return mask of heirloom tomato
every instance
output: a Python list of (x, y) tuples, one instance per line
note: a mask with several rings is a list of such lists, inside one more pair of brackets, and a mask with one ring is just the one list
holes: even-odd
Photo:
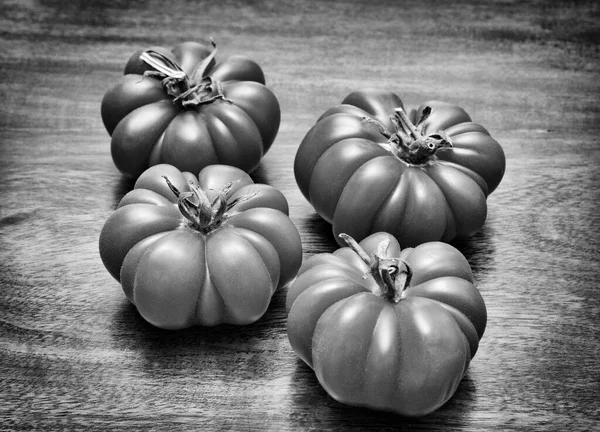
[(392, 92), (373, 89), (352, 92), (338, 105), (327, 110), (305, 136), (297, 152), (294, 163), (294, 172), (299, 188), (321, 217), (331, 224), (338, 243), (343, 244), (336, 234), (345, 233), (359, 240), (374, 232), (383, 231), (393, 234), (403, 246), (412, 246), (429, 241), (450, 241), (471, 236), (483, 226), (487, 215), (486, 197), (499, 185), (505, 170), (505, 156), (501, 147), (481, 125), (472, 122), (468, 114), (461, 107), (438, 101), (428, 101), (407, 116), (400, 98)]
[(101, 231), (99, 242), (100, 256), (109, 273), (120, 282), (126, 296), (137, 308), (142, 317), (155, 326), (167, 329), (179, 329), (196, 325), (213, 326), (221, 323), (248, 324), (257, 320), (264, 314), (276, 289), (288, 283), (295, 277), (302, 260), (302, 249), (298, 231), (287, 215), (288, 205), (284, 195), (274, 187), (254, 183), (247, 173), (238, 168), (224, 165), (206, 166), (197, 177), (167, 164), (157, 164), (140, 175), (133, 189), (122, 198), (117, 209), (106, 221)]
[(486, 326), (487, 314), (484, 300), (474, 284), (471, 269), (465, 257), (451, 245), (440, 241), (424, 243), (414, 248), (401, 249), (396, 239), (388, 233), (373, 233), (358, 243), (348, 236), (341, 234), (349, 246), (340, 248), (332, 254), (317, 254), (305, 261), (287, 294), (288, 336), (292, 347), (299, 357), (313, 369), (321, 385), (333, 398), (345, 404), (390, 411), (407, 416), (420, 416), (436, 410), (453, 395), (477, 349)]
[(126, 176), (135, 178), (147, 168), (160, 163), (171, 164), (182, 170), (197, 173), (205, 166), (213, 164), (225, 164), (238, 167), (247, 172), (254, 170), (275, 139), (280, 123), (280, 107), (276, 96), (266, 87), (263, 71), (257, 63), (243, 55), (231, 56), (220, 62), (215, 61), (216, 46), (197, 42), (186, 42), (176, 45), (171, 51), (158, 46), (133, 53), (125, 67), (124, 76), (104, 95), (101, 106), (101, 114), (105, 126), (111, 137), (111, 154), (116, 167)]

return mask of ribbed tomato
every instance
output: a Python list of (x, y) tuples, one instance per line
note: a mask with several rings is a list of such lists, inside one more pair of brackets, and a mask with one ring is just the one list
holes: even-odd
[(120, 282), (127, 297), (137, 308), (142, 317), (155, 326), (168, 329), (178, 329), (198, 325), (212, 326), (221, 323), (248, 324), (256, 321), (264, 314), (276, 289), (288, 283), (295, 277), (302, 260), (302, 249), (299, 233), (287, 215), (288, 205), (282, 193), (271, 186), (255, 183), (242, 169), (224, 165), (212, 165), (204, 168), (197, 178), (189, 172), (183, 172), (171, 165), (159, 164), (148, 169), (137, 179), (134, 189), (123, 197), (117, 210), (107, 219), (100, 234), (99, 249), (103, 263), (112, 276)]
[(374, 233), (359, 243), (342, 234), (349, 247), (340, 248), (332, 254), (317, 254), (305, 261), (292, 285), (288, 288), (287, 303), (288, 317), (287, 326), (290, 343), (296, 354), (314, 370), (320, 383), (330, 396), (342, 403), (395, 412), (407, 416), (420, 416), (434, 411), (446, 402), (455, 392), (477, 350), (487, 322), (487, 312), (483, 298), (473, 283), (473, 276), (467, 259), (451, 245), (441, 242), (430, 242), (402, 250), (396, 239), (388, 233)]
[(135, 178), (147, 168), (160, 163), (172, 164), (182, 170), (197, 173), (205, 166), (213, 164), (225, 164), (238, 167), (247, 172), (254, 170), (275, 139), (280, 123), (280, 108), (276, 96), (266, 87), (263, 71), (257, 63), (243, 55), (231, 56), (220, 62), (215, 61), (216, 47), (194, 41), (177, 44), (171, 51), (161, 47), (155, 47), (133, 53), (126, 66), (123, 77), (103, 96), (101, 114), (105, 126), (111, 137), (111, 152), (115, 165), (126, 176)]
[(491, 137), (485, 128), (473, 122), (467, 113), (460, 107), (439, 101), (426, 102), (408, 116), (405, 112), (402, 101), (392, 92), (373, 89), (366, 89), (349, 94), (341, 104), (327, 110), (305, 136), (295, 156), (294, 171), (299, 188), (321, 217), (333, 225), (334, 236), (344, 232), (359, 240), (374, 232), (385, 231), (394, 235), (403, 246), (412, 246), (429, 241), (450, 241), (471, 236), (481, 229), (487, 217), (486, 198), (500, 183), (505, 171), (505, 155), (499, 143)]

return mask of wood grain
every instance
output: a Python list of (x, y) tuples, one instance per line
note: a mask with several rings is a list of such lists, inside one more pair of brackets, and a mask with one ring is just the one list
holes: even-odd
[[(2, 0), (0, 7), (0, 320), (0, 430), (62, 429), (193, 430), (591, 430), (600, 423), (600, 260), (599, 172), (600, 12), (594, 1), (465, 1), (448, 3), (429, 0), (409, 5), (394, 1), (168, 1)], [(302, 235), (305, 257), (335, 249), (330, 226), (319, 218), (297, 189), (292, 171), (294, 153), (307, 130), (327, 107), (338, 103), (349, 92), (369, 85), (397, 91), (409, 107), (432, 98), (460, 104), (504, 146), (508, 170), (499, 188), (489, 198), (489, 215), (483, 230), (468, 241), (456, 244), (468, 257), (488, 309), (489, 323), (478, 353), (453, 399), (429, 417), (414, 419), (343, 406), (326, 396), (310, 369), (297, 359), (286, 340), (284, 290), (277, 292), (265, 317), (248, 327), (195, 328), (177, 332), (160, 331), (144, 322), (100, 263), (97, 241), (103, 223), (132, 185), (114, 167), (99, 112), (102, 95), (119, 76), (129, 55), (139, 48), (213, 36), (222, 56), (243, 52), (261, 64), (282, 108), (282, 123), (276, 142), (252, 177), (280, 188), (290, 202), (290, 215)]]

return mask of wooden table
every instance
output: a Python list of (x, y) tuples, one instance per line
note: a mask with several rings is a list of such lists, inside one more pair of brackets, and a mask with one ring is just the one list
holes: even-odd
[[(590, 430), (600, 423), (600, 210), (600, 119), (597, 100), (600, 93), (599, 14), (594, 1), (566, 2), (414, 2), (413, 6), (382, 0), (343, 2), (307, 1), (116, 1), (2, 0), (0, 20), (0, 430), (60, 429), (269, 430)], [(351, 91), (370, 85), (397, 91), (409, 107), (431, 98), (460, 104), (502, 144), (507, 157), (507, 172), (498, 190), (489, 197), (489, 217), (480, 233), (456, 246), (469, 258), (490, 318), (479, 351), (453, 399), (431, 416), (412, 419), (339, 405), (322, 390), (311, 370), (295, 357), (286, 337), (285, 290), (277, 292), (264, 318), (248, 327), (195, 328), (176, 332), (157, 330), (142, 320), (99, 260), (98, 237), (103, 223), (132, 185), (114, 167), (99, 110), (102, 96), (122, 72), (125, 61), (137, 49), (211, 37), (218, 42), (221, 57), (243, 52), (261, 64), (282, 108), (282, 122), (275, 144), (252, 177), (281, 189), (289, 201), (291, 217), (301, 233), (305, 257), (336, 249), (330, 226), (319, 218), (298, 190), (292, 172), (293, 157), (302, 138), (320, 114)]]

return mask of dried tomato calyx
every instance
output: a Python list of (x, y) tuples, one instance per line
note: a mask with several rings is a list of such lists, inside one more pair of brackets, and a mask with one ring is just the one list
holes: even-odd
[(159, 52), (151, 49), (144, 51), (139, 58), (154, 69), (145, 72), (144, 75), (160, 79), (165, 93), (172, 97), (174, 103), (180, 103), (183, 107), (196, 106), (210, 103), (218, 99), (222, 99), (228, 101), (225, 97), (220, 82), (209, 76), (205, 76), (208, 67), (214, 58), (217, 52), (216, 43), (211, 39), (213, 49), (209, 55), (200, 62), (189, 76), (184, 72), (178, 64)]
[(200, 232), (207, 233), (216, 229), (228, 218), (228, 211), (241, 202), (246, 201), (254, 197), (257, 193), (242, 196), (230, 201), (229, 196), (235, 185), (240, 180), (230, 182), (217, 191), (214, 199), (210, 200), (206, 192), (198, 186), (190, 182), (189, 185), (190, 191), (186, 192), (180, 192), (170, 181), (166, 176), (163, 176), (169, 188), (175, 195), (178, 199), (177, 205), (181, 213), (190, 222), (192, 227)]
[(441, 130), (432, 134), (424, 135), (422, 132), (422, 123), (428, 118), (431, 113), (431, 107), (425, 107), (419, 120), (414, 125), (410, 120), (403, 109), (399, 107), (395, 109), (395, 115), (390, 118), (396, 129), (394, 132), (389, 131), (385, 126), (375, 119), (364, 117), (365, 120), (376, 125), (379, 131), (388, 141), (380, 145), (398, 158), (410, 164), (417, 165), (423, 165), (430, 161), (438, 150), (452, 147), (452, 142), (445, 132)]
[(218, 99), (222, 99), (228, 102), (231, 102), (226, 99), (223, 93), (222, 87), (220, 82), (212, 79), (211, 77), (205, 77), (200, 83), (195, 85), (173, 99), (174, 102), (181, 101), (182, 106), (186, 107), (191, 106), (197, 106), (210, 103)]
[(369, 271), (362, 277), (366, 278), (372, 276), (377, 284), (379, 291), (374, 293), (394, 303), (399, 302), (405, 289), (409, 287), (412, 276), (412, 271), (409, 265), (404, 261), (398, 258), (385, 257), (387, 249), (389, 245), (389, 240), (385, 240), (379, 244), (377, 252), (370, 255), (350, 236), (344, 233), (338, 234), (346, 243), (361, 259), (369, 267)]

